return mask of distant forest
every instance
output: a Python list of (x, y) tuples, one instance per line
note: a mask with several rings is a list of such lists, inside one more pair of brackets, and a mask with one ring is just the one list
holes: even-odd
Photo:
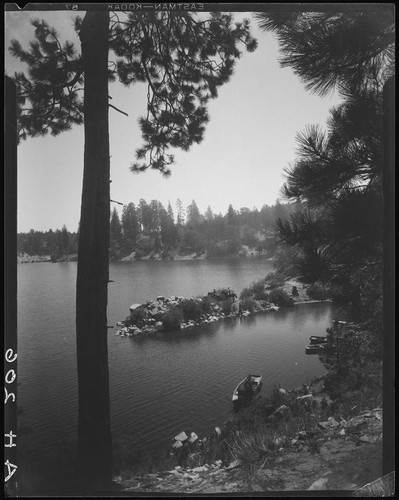
[[(114, 207), (110, 221), (110, 260), (117, 260), (133, 254), (135, 259), (159, 256), (164, 259), (171, 259), (176, 255), (205, 255), (209, 258), (239, 255), (246, 255), (249, 251), (269, 256), (275, 255), (276, 241), (274, 234), (274, 227), (277, 219), (287, 219), (295, 210), (295, 203), (281, 204), (278, 200), (274, 206), (264, 205), (260, 210), (256, 209), (242, 208), (236, 211), (231, 204), (225, 215), (213, 213), (210, 207), (201, 215), (195, 200), (185, 209), (181, 201), (177, 200), (174, 211), (170, 203), (166, 209), (158, 200), (152, 200), (149, 204), (142, 198), (137, 205), (131, 203), (124, 205), (121, 214)], [(31, 230), (27, 233), (19, 233), (17, 237), (17, 248), (19, 254), (50, 256), (52, 261), (66, 260), (78, 252), (78, 232), (70, 232), (65, 225), (60, 229), (44, 232)]]

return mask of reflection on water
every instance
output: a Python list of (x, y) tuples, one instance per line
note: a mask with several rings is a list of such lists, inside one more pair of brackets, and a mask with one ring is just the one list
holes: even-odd
[[(112, 429), (114, 437), (129, 436), (137, 450), (170, 445), (170, 439), (183, 430), (196, 432), (200, 437), (209, 433), (232, 414), (232, 392), (239, 381), (250, 372), (263, 375), (262, 394), (268, 394), (275, 384), (287, 388), (296, 387), (325, 371), (317, 356), (305, 356), (304, 346), (309, 343), (309, 335), (322, 335), (339, 312), (329, 303), (313, 303), (255, 316), (224, 320), (174, 332), (158, 333), (152, 336), (127, 338), (114, 335), (115, 330), (109, 330), (109, 361)], [(18, 276), (19, 393), (17, 402), (26, 411), (21, 423), (29, 426), (35, 431), (24, 438), (32, 448), (52, 447), (61, 438), (69, 439), (76, 436), (77, 422), (77, 402), (75, 308), (76, 263), (54, 264), (19, 265)], [(159, 295), (198, 295), (223, 286), (229, 286), (238, 293), (249, 284), (270, 272), (271, 266), (265, 260), (238, 260), (232, 261), (142, 262), (111, 264), (109, 278), (116, 281), (110, 286), (108, 322), (111, 326), (127, 316), (130, 303), (142, 303)]]

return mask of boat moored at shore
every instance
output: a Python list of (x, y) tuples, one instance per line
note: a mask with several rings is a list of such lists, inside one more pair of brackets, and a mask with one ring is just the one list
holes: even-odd
[(305, 346), (305, 353), (308, 354), (318, 354), (322, 352), (325, 346), (324, 344), (313, 344)]
[(326, 336), (311, 336), (309, 339), (311, 344), (318, 344), (327, 343), (328, 340)]
[(234, 402), (238, 402), (244, 400), (250, 400), (256, 394), (260, 391), (262, 380), (262, 375), (252, 375), (250, 374), (242, 380), (236, 387), (233, 393), (232, 400)]

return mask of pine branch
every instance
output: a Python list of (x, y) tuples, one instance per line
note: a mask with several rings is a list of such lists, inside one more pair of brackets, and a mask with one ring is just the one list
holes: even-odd
[(127, 113), (121, 110), (115, 106), (109, 103), (108, 106), (114, 109), (120, 113), (126, 116), (130, 116)]

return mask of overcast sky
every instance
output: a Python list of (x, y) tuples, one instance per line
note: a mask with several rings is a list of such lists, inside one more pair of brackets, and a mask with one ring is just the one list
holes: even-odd
[[(309, 124), (325, 124), (329, 109), (339, 102), (335, 94), (322, 98), (304, 90), (304, 86), (289, 68), (283, 69), (278, 64), (278, 44), (273, 34), (260, 31), (251, 13), (241, 14), (235, 13), (235, 18), (246, 17), (251, 19), (252, 32), (258, 41), (258, 49), (252, 53), (243, 52), (230, 81), (220, 89), (218, 98), (210, 102), (208, 110), (210, 118), (203, 141), (186, 152), (175, 150), (175, 162), (171, 176), (167, 179), (155, 171), (138, 174), (131, 173), (129, 168), (134, 159), (134, 152), (141, 144), (140, 130), (137, 123), (138, 117), (145, 114), (146, 88), (143, 83), (126, 89), (120, 83), (111, 83), (109, 91), (113, 104), (127, 113), (127, 117), (110, 108), (111, 198), (125, 204), (132, 202), (137, 204), (141, 197), (147, 201), (158, 200), (167, 208), (169, 200), (176, 214), (176, 199), (180, 199), (186, 208), (194, 198), (202, 214), (210, 206), (214, 213), (225, 213), (230, 203), (237, 210), (243, 207), (251, 208), (274, 204), (284, 181), (283, 169), (295, 161), (295, 135)], [(60, 228), (65, 224), (70, 231), (76, 231), (79, 222), (83, 168), (83, 126), (77, 126), (57, 137), (32, 138), (22, 142), (18, 148), (18, 232), (26, 232), (32, 229), (44, 231)], [(10, 75), (21, 68), (18, 62), (7, 55), (10, 38), (17, 38), (25, 48), (33, 36), (33, 31), (28, 20), (33, 17), (44, 18), (57, 29), (62, 39), (74, 39), (79, 48), (79, 42), (72, 28), (72, 13), (66, 12), (6, 12), (6, 72)], [(121, 207), (112, 203), (111, 211), (115, 205), (120, 213)]]

